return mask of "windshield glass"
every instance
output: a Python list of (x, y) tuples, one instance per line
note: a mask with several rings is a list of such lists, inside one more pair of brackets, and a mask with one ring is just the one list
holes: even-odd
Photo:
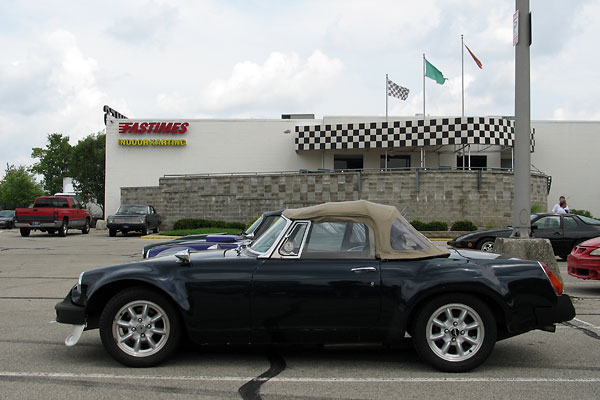
[(117, 215), (130, 214), (146, 214), (147, 207), (145, 206), (120, 206), (117, 212)]
[(266, 232), (256, 240), (254, 241), (250, 247), (254, 252), (263, 253), (267, 251), (271, 247), (286, 225), (288, 220), (284, 218), (280, 218), (272, 224)]
[(247, 235), (251, 234), (255, 231), (262, 221), (264, 217), (260, 216), (248, 229), (245, 230), (244, 234)]
[(580, 215), (579, 214), (579, 218), (584, 222), (588, 224), (600, 225), (600, 221), (596, 219)]
[(14, 211), (4, 210), (6, 211), (0, 211), (0, 217), (10, 217), (14, 216)]

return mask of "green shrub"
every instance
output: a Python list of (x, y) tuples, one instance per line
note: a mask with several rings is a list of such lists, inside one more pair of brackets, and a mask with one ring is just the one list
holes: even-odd
[(173, 226), (173, 230), (197, 229), (200, 228), (225, 228), (238, 229), (241, 231), (245, 229), (245, 224), (238, 222), (230, 222), (215, 220), (207, 220), (196, 218), (182, 218), (184, 219), (177, 220)]
[(448, 224), (444, 222), (438, 221), (432, 221), (426, 224), (428, 232), (429, 231), (448, 231)]
[(425, 223), (419, 220), (414, 220), (410, 222), (413, 227), (419, 231), (425, 231)]
[(543, 212), (545, 209), (542, 205), (538, 204), (532, 204), (531, 207), (530, 212), (531, 210), (531, 214), (534, 214)]
[(575, 214), (591, 218), (594, 218), (591, 213), (587, 210), (572, 209), (569, 211), (573, 214)]
[(447, 223), (439, 221), (433, 221), (425, 223), (421, 221), (417, 220), (411, 221), (411, 225), (419, 231), (447, 231), (448, 227)]
[(452, 225), (451, 230), (452, 231), (473, 231), (477, 230), (477, 227), (471, 221), (467, 220), (463, 220), (461, 221), (457, 221)]

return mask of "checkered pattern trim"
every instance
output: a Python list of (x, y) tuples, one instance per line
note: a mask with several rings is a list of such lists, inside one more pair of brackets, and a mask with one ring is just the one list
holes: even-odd
[(468, 144), (483, 144), (509, 146), (513, 146), (514, 121), (502, 118), (476, 117), (464, 117), (460, 118), (444, 118), (394, 121), (384, 122), (358, 123), (327, 125), (295, 126), (296, 135), (295, 142), (296, 150), (322, 150), (415, 147)]

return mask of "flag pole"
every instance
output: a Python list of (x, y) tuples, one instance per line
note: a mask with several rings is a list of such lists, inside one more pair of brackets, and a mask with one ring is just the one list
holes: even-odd
[(461, 34), (461, 59), (462, 63), (461, 70), (461, 75), (462, 79), (461, 83), (462, 87), (462, 117), (464, 117), (464, 47), (463, 34)]
[(425, 60), (425, 55), (423, 52), (423, 118), (425, 118), (425, 81), (426, 67), (425, 63), (426, 59)]
[(386, 74), (386, 89), (385, 93), (386, 99), (386, 115), (385, 113), (386, 118), (386, 122), (387, 122), (388, 116), (388, 95), (389, 91), (388, 86), (388, 74)]

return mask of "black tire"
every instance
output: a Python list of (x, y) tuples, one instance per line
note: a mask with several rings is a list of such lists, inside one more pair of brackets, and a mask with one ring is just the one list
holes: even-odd
[(484, 238), (479, 241), (477, 245), (477, 248), (482, 251), (487, 252), (493, 252), (495, 239), (493, 238)]
[(160, 232), (160, 224), (157, 224), (155, 228), (154, 230), (153, 228), (153, 233), (157, 234), (158, 233)]
[(67, 235), (68, 229), (68, 224), (67, 220), (63, 220), (61, 225), (59, 229), (58, 230), (58, 234), (60, 237), (64, 237)]
[(22, 237), (28, 237), (30, 234), (30, 229), (28, 228), (20, 228), (20, 233)]
[(115, 237), (117, 233), (117, 230), (113, 228), (109, 228), (109, 236), (111, 237)]
[(52, 229), (48, 229), (47, 232), (50, 236), (53, 236), (56, 232), (56, 230), (51, 228)]
[[(178, 311), (171, 301), (161, 294), (142, 287), (133, 287), (122, 291), (117, 294), (107, 303), (102, 312), (99, 325), (101, 339), (105, 348), (114, 359), (127, 366), (134, 367), (149, 367), (157, 365), (173, 355), (179, 344), (182, 332), (181, 320)], [(152, 317), (157, 316), (157, 312), (163, 315), (157, 321), (151, 321)], [(148, 306), (148, 311), (144, 314), (144, 306)], [(150, 341), (155, 344), (154, 349), (149, 345)], [(130, 313), (129, 309), (134, 310), (135, 316)], [(123, 340), (124, 336), (130, 339)]]
[(148, 235), (148, 226), (146, 225), (145, 224), (141, 230), (141, 235), (144, 236)]
[[(424, 304), (417, 312), (413, 328), (413, 343), (418, 354), (425, 361), (441, 371), (450, 372), (463, 372), (471, 370), (481, 364), (489, 357), (496, 343), (497, 333), (496, 321), (488, 306), (482, 301), (471, 295), (455, 293), (438, 296)], [(446, 308), (451, 310), (452, 320), (448, 315)], [(462, 312), (466, 314), (460, 318)], [(470, 329), (462, 329), (470, 326)]]
[(90, 223), (89, 219), (86, 219), (84, 225), (84, 227), (82, 229), (82, 234), (88, 234), (90, 230)]

